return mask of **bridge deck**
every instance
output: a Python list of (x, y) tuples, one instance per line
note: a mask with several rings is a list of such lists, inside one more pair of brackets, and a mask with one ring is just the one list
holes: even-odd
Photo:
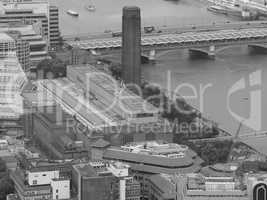
[[(256, 40), (266, 40), (267, 43), (267, 28), (260, 28), (256, 29), (252, 29), (230, 30), (210, 31), (202, 32), (192, 32), (177, 34), (167, 34), (155, 36), (143, 36), (141, 40), (142, 47), (154, 47), (167, 45), (169, 46), (174, 45), (177, 49), (177, 47), (186, 48), (189, 46), (205, 46), (212, 45), (217, 43), (230, 42), (242, 42), (244, 43), (251, 40), (255, 41)], [(97, 39), (91, 39), (79, 41), (69, 41), (65, 42), (70, 46), (73, 47), (87, 50), (106, 49), (113, 49), (120, 48), (122, 44), (121, 37), (113, 37), (115, 38)]]

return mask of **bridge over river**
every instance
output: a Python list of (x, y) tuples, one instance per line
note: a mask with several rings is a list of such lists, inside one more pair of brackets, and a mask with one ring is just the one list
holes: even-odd
[[(151, 35), (143, 35), (141, 39), (142, 50), (145, 51), (155, 52), (157, 50), (182, 49), (189, 49), (190, 52), (194, 54), (205, 54), (209, 56), (214, 56), (219, 51), (229, 46), (242, 45), (248, 45), (251, 47), (264, 50), (267, 49), (267, 27), (260, 28), (253, 28), (237, 29), (227, 30), (205, 31), (194, 32), (178, 33), (167, 34)], [(112, 51), (120, 49), (122, 45), (121, 37), (113, 37), (109, 38), (105, 38), (91, 39), (75, 41), (66, 41), (66, 44), (72, 47), (90, 51), (98, 52), (105, 51)]]

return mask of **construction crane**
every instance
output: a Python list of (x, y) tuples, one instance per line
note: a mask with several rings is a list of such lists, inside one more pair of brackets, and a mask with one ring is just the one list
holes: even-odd
[(235, 135), (232, 139), (232, 143), (230, 149), (227, 159), (227, 162), (230, 162), (231, 160), (231, 154), (235, 146), (235, 145), (239, 140), (239, 136), (241, 128), (243, 124), (243, 122), (242, 120), (239, 124), (238, 128)]

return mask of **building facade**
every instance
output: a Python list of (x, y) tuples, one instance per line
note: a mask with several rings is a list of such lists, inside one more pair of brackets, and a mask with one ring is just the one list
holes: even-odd
[(55, 6), (49, 6), (49, 36), (50, 46), (53, 47), (57, 47), (59, 44), (60, 31), (59, 28), (59, 11), (57, 7)]

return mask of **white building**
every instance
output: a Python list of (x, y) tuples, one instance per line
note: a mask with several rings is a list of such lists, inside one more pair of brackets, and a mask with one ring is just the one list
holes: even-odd
[(58, 170), (56, 171), (29, 171), (27, 174), (27, 179), (28, 183), (30, 186), (37, 185), (47, 185), (51, 184), (53, 178), (54, 179), (59, 179), (59, 172)]
[(69, 199), (70, 197), (70, 181), (71, 180), (60, 177), (60, 173), (59, 170), (43, 171), (37, 171), (33, 170), (27, 172), (27, 181), (30, 187), (31, 186), (35, 186), (50, 185), (52, 190), (52, 195), (51, 195), (53, 200), (62, 199)]
[(52, 191), (52, 198), (53, 200), (62, 199), (69, 199), (70, 197), (70, 180), (68, 179), (52, 179), (51, 183)]

